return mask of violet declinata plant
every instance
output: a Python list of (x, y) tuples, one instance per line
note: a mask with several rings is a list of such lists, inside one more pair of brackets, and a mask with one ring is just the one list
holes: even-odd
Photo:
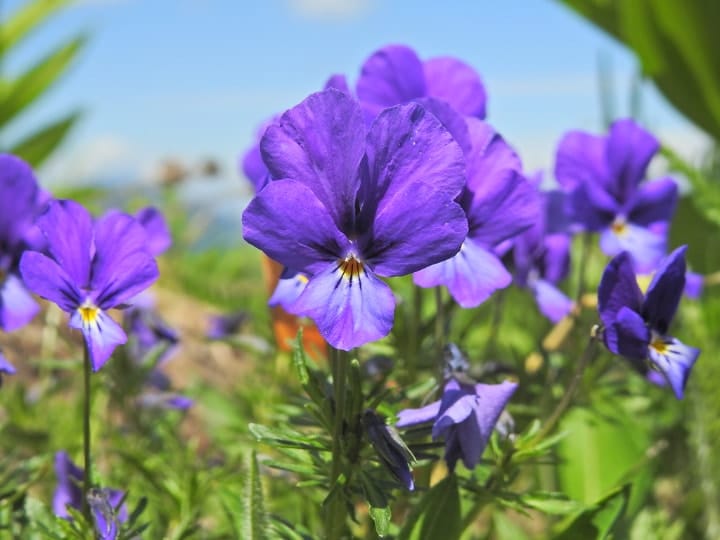
[(379, 277), (403, 276), (455, 255), (468, 232), (465, 214), (455, 200), (464, 185), (464, 161), (461, 149), (440, 122), (417, 103), (385, 109), (367, 130), (360, 105), (345, 93), (330, 89), (314, 94), (289, 111), (267, 129), (260, 144), (264, 159), (274, 179), (254, 197), (243, 215), (244, 238), (281, 264), (308, 274), (308, 284), (292, 306), (294, 312), (312, 318), (325, 339), (334, 347), (346, 351), (387, 335), (392, 328), (395, 303), (393, 292)]
[(47, 254), (26, 250), (20, 262), (20, 269), (24, 280), (30, 290), (55, 303), (70, 315), (70, 326), (82, 332), (93, 370), (98, 371), (109, 358), (115, 348), (127, 340), (125, 332), (107, 313), (108, 309), (124, 307), (125, 303), (152, 284), (158, 278), (158, 268), (154, 258), (147, 250), (147, 236), (142, 226), (132, 217), (117, 211), (110, 211), (95, 221), (87, 210), (73, 200), (58, 200), (50, 203), (46, 211), (36, 221), (47, 241)]
[(684, 290), (686, 269), (685, 256), (686, 246), (682, 246), (665, 258), (653, 278), (645, 295), (640, 291), (629, 252), (623, 252), (615, 257), (604, 271), (598, 292), (598, 308), (604, 329), (603, 340), (609, 351), (629, 359), (638, 371), (657, 384), (670, 386), (677, 398), (682, 399), (689, 374), (700, 353), (699, 349), (686, 345), (668, 334), (670, 325), (674, 317)]

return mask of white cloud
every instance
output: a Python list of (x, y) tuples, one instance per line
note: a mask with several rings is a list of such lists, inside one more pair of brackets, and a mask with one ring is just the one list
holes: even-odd
[(290, 8), (308, 18), (339, 20), (352, 19), (366, 13), (374, 5), (374, 0), (288, 0)]

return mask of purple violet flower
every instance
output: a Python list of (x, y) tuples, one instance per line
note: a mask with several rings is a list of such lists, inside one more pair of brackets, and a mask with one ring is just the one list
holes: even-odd
[(559, 191), (540, 192), (541, 202), (541, 209), (531, 227), (515, 238), (513, 249), (513, 254), (515, 269), (515, 281), (519, 286), (529, 289), (533, 294), (541, 313), (551, 321), (556, 324), (573, 309), (573, 302), (556, 285), (568, 275), (570, 263), (570, 236), (562, 219), (563, 214), (564, 194)]
[(410, 465), (416, 461), (414, 456), (397, 432), (394, 427), (386, 424), (385, 419), (373, 410), (369, 409), (362, 414), (362, 423), (369, 441), (383, 464), (391, 473), (396, 480), (410, 491), (414, 491), (414, 481)]
[(242, 326), (248, 319), (248, 313), (242, 310), (238, 310), (230, 313), (224, 314), (213, 315), (208, 318), (208, 329), (206, 333), (207, 338), (215, 340), (220, 340), (231, 336), (239, 331)]
[(150, 352), (159, 352), (154, 362), (158, 366), (164, 364), (178, 349), (180, 338), (178, 332), (169, 326), (151, 306), (134, 304), (123, 313), (124, 326), (131, 338), (129, 344), (129, 352), (135, 363), (142, 364)]
[(304, 290), (309, 280), (308, 276), (302, 272), (298, 272), (288, 268), (284, 268), (277, 285), (268, 302), (269, 307), (281, 306), (290, 313), (293, 313), (293, 304)]
[(14, 367), (5, 357), (0, 348), (0, 388), (2, 385), (4, 375), (13, 375), (16, 373), (16, 369)]
[(476, 307), (483, 302), (496, 290), (507, 287), (512, 281), (512, 277), (502, 263), (495, 250), (509, 239), (531, 226), (538, 219), (540, 200), (537, 190), (520, 174), (521, 165), (518, 157), (510, 147), (488, 124), (473, 118), (467, 118), (472, 149), (466, 156), (467, 183), (457, 201), (465, 211), (469, 227), (468, 234), (459, 251), (450, 258), (416, 272), (413, 276), (415, 283), (422, 287), (446, 286), (454, 299), (464, 308)]
[(652, 268), (665, 252), (667, 231), (677, 200), (677, 185), (670, 177), (642, 183), (648, 164), (659, 148), (658, 140), (629, 118), (614, 122), (607, 136), (598, 136), (578, 131), (567, 133), (558, 146), (555, 172), (557, 180), (569, 194), (567, 210), (573, 221), (589, 231), (600, 232), (600, 245), (604, 253), (612, 256), (627, 250), (641, 268)]
[(131, 216), (115, 211), (110, 211), (93, 223), (92, 217), (87, 210), (73, 200), (51, 201), (46, 212), (39, 217), (37, 223), (47, 239), (49, 256), (37, 252), (25, 251), (20, 262), (21, 273), (30, 290), (51, 301), (70, 314), (70, 327), (82, 330), (93, 370), (98, 371), (108, 359), (117, 345), (124, 344), (127, 338), (123, 330), (106, 312), (110, 309), (124, 307), (124, 303), (152, 284), (158, 278), (158, 268), (153, 256), (146, 251), (147, 236), (142, 226)]
[[(60, 451), (55, 454), (55, 471), (58, 483), (53, 498), (53, 513), (58, 517), (68, 519), (72, 518), (67, 510), (68, 506), (80, 511), (82, 507), (82, 483), (84, 479), (84, 471), (73, 462), (65, 451)], [(127, 521), (128, 517), (127, 509), (124, 503), (116, 513), (117, 506), (124, 497), (124, 492), (115, 489), (105, 488), (101, 490), (95, 488), (88, 493), (88, 502), (92, 512), (96, 530), (102, 540), (113, 540), (117, 537), (119, 524)]]
[(7, 154), (0, 154), (0, 329), (9, 332), (20, 328), (29, 322), (39, 311), (39, 307), (28, 290), (18, 271), (18, 264), (23, 252), (34, 243), (33, 230), (33, 221), (43, 202), (44, 193), (38, 187), (37, 182), (29, 165), (17, 157)]
[(638, 286), (631, 256), (627, 252), (623, 252), (612, 259), (603, 273), (598, 292), (598, 308), (604, 327), (604, 342), (609, 350), (630, 360), (635, 368), (654, 382), (662, 382), (656, 372), (662, 375), (662, 379), (670, 386), (678, 399), (682, 399), (686, 383), (691, 369), (698, 357), (700, 350), (686, 345), (667, 334), (668, 330), (676, 311), (685, 286), (685, 245), (674, 251), (662, 261), (649, 286), (645, 296)]
[[(477, 72), (471, 67), (459, 60), (451, 57), (439, 57), (422, 61), (411, 48), (401, 45), (389, 45), (375, 52), (363, 64), (356, 88), (358, 98), (371, 119), (377, 116), (382, 109), (413, 101), (421, 100), (427, 105), (428, 101), (437, 101), (444, 102), (461, 115), (485, 118), (487, 97), (484, 86)], [(430, 104), (429, 108), (435, 113), (435, 107)]]
[(518, 385), (508, 381), (491, 385), (479, 383), (474, 385), (460, 382), (455, 378), (450, 378), (445, 385), (441, 399), (419, 409), (406, 409), (399, 412), (397, 426), (402, 428), (422, 423), (433, 422), (432, 433), (433, 440), (445, 438), (445, 459), (450, 470), (454, 470), (457, 461), (461, 459), (467, 469), (471, 470), (478, 464), (495, 426), (502, 412)]
[(307, 286), (292, 307), (295, 313), (312, 318), (329, 345), (346, 350), (386, 336), (392, 328), (395, 302), (391, 289), (378, 278), (408, 274), (455, 255), (467, 233), (467, 222), (462, 208), (454, 202), (464, 183), (464, 162), (461, 150), (437, 119), (416, 103), (386, 109), (367, 131), (359, 105), (344, 93), (330, 89), (312, 95), (288, 112), (265, 132), (261, 145), (266, 164), (275, 178), (251, 201), (243, 216), (244, 238), (283, 265), (300, 270), (310, 276)]

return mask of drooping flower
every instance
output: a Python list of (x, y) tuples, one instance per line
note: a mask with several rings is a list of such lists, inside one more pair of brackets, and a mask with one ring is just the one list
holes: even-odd
[(30, 247), (34, 247), (33, 221), (40, 209), (46, 194), (38, 188), (37, 182), (29, 165), (17, 157), (7, 154), (0, 154), (0, 329), (9, 332), (20, 328), (29, 322), (39, 311), (39, 306), (33, 299), (18, 271), (18, 264), (23, 252)]
[(393, 426), (387, 425), (384, 418), (371, 409), (367, 409), (362, 416), (362, 424), (369, 441), (377, 453), (382, 463), (391, 473), (396, 480), (410, 491), (414, 490), (414, 482), (410, 465), (415, 462), (415, 457), (401, 438)]
[(158, 278), (158, 267), (153, 257), (146, 249), (147, 236), (143, 228), (132, 216), (116, 211), (110, 211), (93, 223), (92, 218), (87, 210), (73, 200), (51, 201), (45, 213), (39, 217), (37, 223), (47, 239), (49, 256), (38, 252), (25, 251), (20, 262), (21, 273), (29, 289), (56, 304), (71, 315), (69, 326), (82, 331), (93, 370), (98, 371), (108, 359), (117, 345), (124, 344), (127, 338), (125, 332), (106, 312), (112, 308), (122, 308), (126, 302), (151, 285)]
[[(80, 511), (82, 507), (82, 484), (85, 475), (83, 469), (76, 465), (65, 451), (60, 451), (55, 454), (55, 473), (58, 481), (53, 497), (53, 513), (58, 517), (68, 519), (72, 517), (66, 508), (70, 507)], [(128, 519), (127, 507), (123, 504), (118, 510), (117, 506), (124, 497), (124, 492), (115, 489), (106, 488), (102, 489), (93, 489), (88, 492), (88, 502), (92, 513), (96, 531), (102, 540), (114, 540), (118, 534), (119, 525)]]
[[(598, 293), (598, 308), (604, 328), (603, 340), (609, 350), (630, 360), (636, 369), (647, 376), (652, 382), (666, 382), (679, 400), (683, 397), (684, 389), (691, 369), (698, 357), (700, 350), (686, 345), (667, 333), (676, 311), (685, 286), (685, 256), (686, 246), (682, 246), (665, 258), (653, 278), (645, 295), (639, 289), (630, 254), (624, 251), (611, 260), (603, 274)], [(657, 377), (658, 372), (663, 378)]]
[(5, 357), (0, 348), (0, 388), (2, 385), (4, 375), (13, 375), (16, 373), (16, 369), (14, 367)]
[[(375, 52), (364, 62), (356, 87), (357, 96), (370, 117), (374, 118), (384, 108), (419, 100), (426, 104), (431, 101), (439, 101), (447, 104), (462, 115), (475, 117), (481, 119), (485, 117), (487, 97), (483, 83), (475, 70), (460, 60), (450, 57), (437, 57), (422, 62), (413, 49), (403, 45), (389, 45)], [(432, 104), (429, 108), (435, 112)]]
[[(570, 263), (570, 239), (563, 216), (564, 196), (560, 191), (541, 192), (541, 209), (531, 227), (515, 238), (513, 248), (513, 257), (515, 269), (515, 280), (518, 285), (531, 290), (542, 314), (555, 324), (572, 311), (573, 301), (556, 286), (568, 275)], [(535, 185), (539, 185), (539, 178)]]
[(293, 306), (293, 312), (312, 318), (325, 339), (334, 347), (347, 350), (386, 336), (392, 327), (395, 302), (391, 289), (378, 278), (405, 275), (455, 255), (467, 232), (467, 222), (461, 207), (454, 202), (464, 183), (462, 151), (437, 119), (416, 103), (384, 110), (368, 131), (358, 104), (345, 94), (331, 89), (311, 95), (267, 130), (261, 144), (266, 164), (275, 178), (250, 203), (243, 216), (244, 238), (283, 265), (300, 270), (310, 276), (307, 286)]
[(505, 141), (487, 123), (468, 117), (467, 124), (472, 145), (470, 152), (465, 152), (467, 183), (457, 200), (465, 212), (468, 220), (468, 234), (459, 251), (450, 258), (416, 272), (413, 277), (416, 284), (422, 287), (446, 286), (454, 299), (464, 308), (476, 307), (487, 299), (494, 291), (509, 286), (513, 278), (499, 258), (496, 251), (499, 246), (529, 227), (539, 218), (540, 197), (536, 190), (520, 173), (521, 165), (518, 157)]
[(607, 255), (614, 255), (627, 250), (642, 268), (652, 268), (666, 251), (666, 236), (677, 198), (677, 185), (670, 177), (642, 183), (648, 164), (659, 148), (658, 140), (629, 118), (614, 122), (607, 136), (598, 136), (579, 131), (569, 132), (561, 141), (557, 150), (555, 175), (568, 194), (568, 212), (573, 220), (587, 231), (600, 232), (600, 246)]
[(461, 459), (467, 469), (472, 469), (478, 464), (495, 426), (504, 408), (517, 388), (516, 383), (506, 381), (499, 384), (470, 384), (462, 382), (453, 377), (446, 382), (441, 399), (419, 409), (407, 409), (399, 412), (397, 426), (402, 428), (423, 423), (433, 422), (432, 431), (433, 440), (445, 439), (445, 459), (450, 470), (454, 470), (457, 461)]

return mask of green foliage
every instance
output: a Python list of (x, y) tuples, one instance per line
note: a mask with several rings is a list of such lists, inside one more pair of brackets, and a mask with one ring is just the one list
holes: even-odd
[(602, 540), (608, 538), (625, 510), (630, 494), (630, 485), (628, 484), (610, 493), (591, 506), (570, 519), (567, 525), (559, 527), (560, 531), (553, 540), (564, 540), (591, 539)]
[[(18, 155), (36, 167), (44, 162), (59, 145), (80, 117), (79, 112), (74, 112), (59, 119), (52, 120), (36, 130), (23, 136), (20, 140), (13, 142), (5, 141), (4, 130), (56, 84), (76, 60), (86, 43), (86, 35), (77, 35), (58, 45), (29, 67), (14, 77), (0, 73), (0, 146), (0, 151), (7, 151)], [(29, 0), (3, 21), (3, 27), (0, 33), (0, 61), (13, 53), (13, 49), (54, 14), (72, 2), (65, 0)]]
[(455, 475), (450, 475), (431, 488), (415, 506), (398, 536), (398, 540), (431, 540), (439, 538), (450, 540), (458, 539), (462, 531), (460, 527), (461, 519), (460, 497), (458, 489), (457, 479)]

